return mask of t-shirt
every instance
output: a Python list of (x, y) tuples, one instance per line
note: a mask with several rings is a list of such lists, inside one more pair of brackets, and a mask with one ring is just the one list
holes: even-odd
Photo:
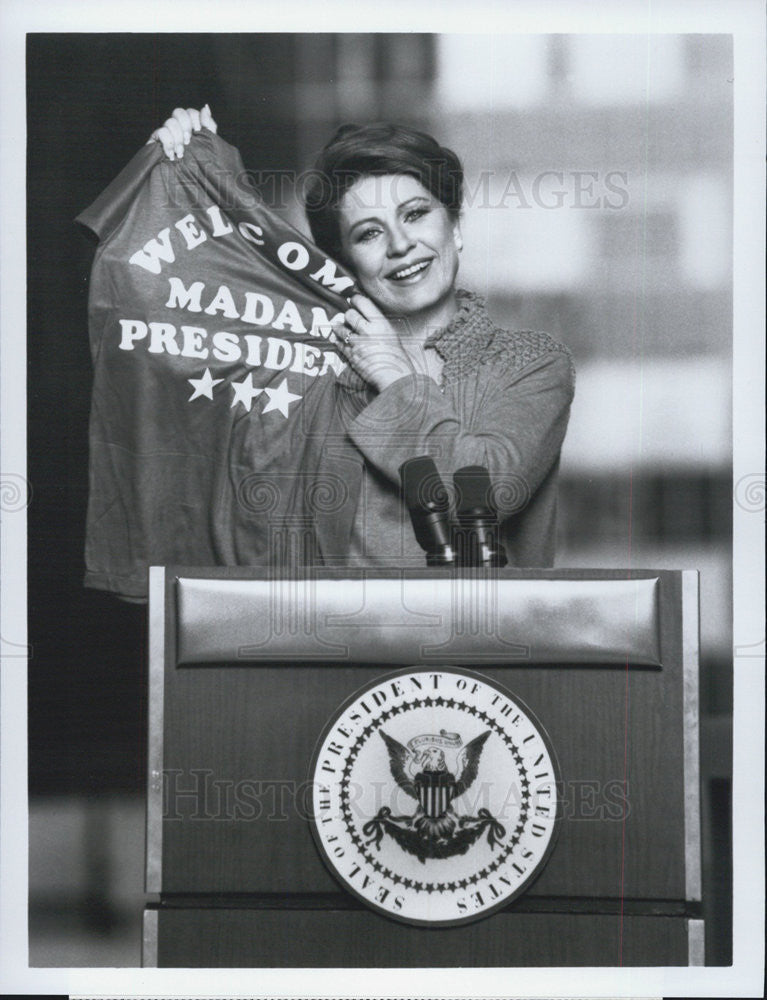
[(354, 290), (353, 279), (305, 237), (267, 208), (248, 181), (237, 150), (206, 129), (194, 136), (180, 161), (167, 161), (158, 143), (145, 146), (79, 220), (99, 237), (90, 283), (89, 326), (94, 373), (89, 438), (90, 452), (85, 584), (134, 598), (146, 597), (148, 565), (278, 565), (284, 569), (346, 548), (357, 498), (342, 462), (318, 465), (333, 402), (326, 388), (345, 367), (330, 326)]

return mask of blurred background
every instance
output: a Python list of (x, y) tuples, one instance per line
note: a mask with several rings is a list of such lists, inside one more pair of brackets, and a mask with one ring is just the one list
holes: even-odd
[(571, 347), (578, 371), (576, 395), (562, 461), (558, 566), (693, 569), (701, 573), (704, 915), (708, 964), (731, 962), (731, 353), (732, 45), (728, 35), (586, 36), (459, 36), (415, 34), (132, 35), (29, 34), (28, 39), (28, 475), (34, 491), (29, 511), (29, 615), (30, 965), (139, 965), (143, 884), (146, 680), (144, 610), (82, 587), (91, 368), (87, 332), (87, 278), (95, 245), (73, 223), (174, 107), (210, 104), (221, 135), (237, 147), (268, 201), (300, 226), (301, 173), (340, 122), (388, 119), (424, 128), (461, 154), (467, 171), (461, 284), (486, 294), (494, 317), (504, 326), (545, 329)]

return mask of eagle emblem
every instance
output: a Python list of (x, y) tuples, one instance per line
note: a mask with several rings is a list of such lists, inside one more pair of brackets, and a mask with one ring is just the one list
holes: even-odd
[(452, 803), (472, 787), (477, 778), (482, 751), (491, 732), (487, 730), (464, 745), (459, 734), (442, 730), (437, 734), (424, 734), (413, 738), (405, 746), (381, 729), (380, 734), (388, 751), (390, 771), (399, 788), (417, 803), (415, 811), (412, 815), (393, 815), (391, 809), (385, 806), (365, 826), (363, 831), (378, 850), (384, 836), (389, 834), (405, 850), (419, 858), (423, 864), (427, 858), (444, 858), (466, 853), (485, 831), (491, 849), (505, 836), (505, 829), (485, 808), (479, 809), (477, 815), (457, 815)]

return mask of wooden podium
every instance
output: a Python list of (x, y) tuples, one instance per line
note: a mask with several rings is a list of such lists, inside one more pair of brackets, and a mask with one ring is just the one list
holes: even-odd
[[(149, 768), (146, 890), (153, 897), (144, 914), (143, 965), (167, 967), (258, 967), (659, 966), (703, 964), (698, 755), (698, 576), (694, 571), (500, 570), (461, 576), (438, 570), (382, 572), (326, 570), (304, 579), (282, 579), (257, 570), (160, 567), (150, 570)], [(522, 894), (491, 914), (461, 926), (427, 927), (401, 923), (365, 906), (330, 873), (315, 844), (308, 815), (310, 762), (327, 720), (361, 687), (402, 667), (434, 668), (456, 666), (481, 674), (519, 697), (544, 727), (558, 760), (561, 793), (556, 841), (540, 872)]]

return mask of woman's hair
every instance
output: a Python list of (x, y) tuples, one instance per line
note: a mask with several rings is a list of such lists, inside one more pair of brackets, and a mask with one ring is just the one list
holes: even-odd
[(414, 177), (445, 206), (453, 219), (458, 219), (462, 200), (463, 170), (460, 160), (453, 151), (441, 145), (430, 135), (405, 126), (382, 123), (361, 126), (350, 124), (340, 126), (318, 157), (305, 189), (305, 208), (314, 242), (332, 257), (341, 258), (341, 243), (338, 216), (338, 206), (345, 192), (361, 177), (395, 174), (406, 174)]

